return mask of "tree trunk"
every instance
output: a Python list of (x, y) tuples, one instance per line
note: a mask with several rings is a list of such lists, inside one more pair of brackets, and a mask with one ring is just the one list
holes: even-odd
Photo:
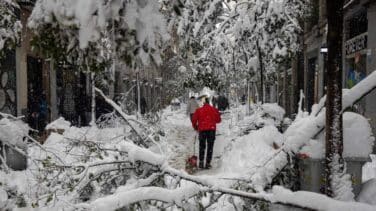
[(247, 115), (250, 115), (250, 82), (247, 78), (247, 100), (246, 98), (247, 102), (246, 101), (247, 108)]
[(140, 117), (141, 115), (141, 103), (140, 105), (141, 99), (140, 99), (141, 97), (140, 82), (139, 73), (138, 71), (137, 76), (137, 117)]
[(343, 21), (343, 0), (331, 0), (326, 2), (327, 6), (328, 32), (327, 38), (328, 52), (328, 60), (327, 79), (328, 85), (327, 90), (326, 113), (326, 157), (325, 168), (326, 172), (325, 189), (325, 193), (329, 196), (333, 196), (334, 191), (333, 186), (333, 176), (336, 175), (342, 174), (344, 170), (344, 162), (342, 157), (343, 147), (343, 126), (341, 110), (342, 110), (342, 43)]
[(259, 63), (260, 71), (260, 84), (261, 82), (260, 88), (260, 90), (259, 97), (262, 105), (264, 102), (264, 73), (263, 68), (264, 70), (263, 63), (261, 49), (258, 42), (256, 42), (258, 54)]
[(287, 100), (288, 90), (289, 92), (288, 88), (287, 83), (288, 72), (287, 74), (287, 69), (284, 65), (283, 77), (284, 75), (283, 80), (283, 93), (282, 91), (283, 105), (282, 103), (284, 110), (285, 108), (286, 113), (289, 113), (288, 105)]
[[(95, 93), (95, 73), (93, 72), (90, 73), (91, 79), (91, 89), (92, 87), (91, 93), (92, 97), (91, 102), (91, 120), (90, 125), (93, 126), (95, 125), (96, 121), (96, 110)], [(89, 67), (88, 70), (90, 71)]]

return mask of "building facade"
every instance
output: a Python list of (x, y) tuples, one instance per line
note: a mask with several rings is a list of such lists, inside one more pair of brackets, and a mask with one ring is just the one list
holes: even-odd
[[(351, 88), (371, 73), (376, 70), (376, 30), (375, 26), (376, 22), (376, 1), (372, 0), (365, 0), (353, 1), (347, 0), (344, 9), (344, 25), (343, 48), (343, 84), (344, 88)], [(376, 91), (373, 91), (358, 103), (353, 109), (355, 111), (366, 116), (369, 120), (373, 129), (374, 134), (376, 134)]]
[[(21, 42), (12, 50), (5, 51), (5, 57), (0, 60), (0, 76), (1, 80), (0, 89), (0, 112), (8, 113), (17, 116), (25, 116), (25, 120), (30, 123), (30, 119), (31, 113), (37, 109), (38, 105), (42, 99), (46, 102), (47, 108), (45, 120), (47, 122), (54, 120), (60, 116), (70, 120), (74, 120), (83, 114), (82, 109), (78, 109), (78, 101), (83, 101), (80, 99), (85, 99), (87, 87), (78, 87), (82, 82), (82, 77), (73, 67), (67, 68), (65, 66), (55, 62), (51, 59), (44, 58), (42, 54), (34, 50), (31, 44), (33, 36), (32, 32), (27, 26), (27, 22), (34, 5), (33, 1), (25, 1), (18, 1), (20, 7), (18, 13), (19, 19), (22, 25), (21, 38)], [(81, 120), (72, 121), (76, 124), (80, 124), (89, 121), (82, 117)], [(33, 128), (36, 125), (31, 124)], [(83, 79), (84, 83), (87, 80)]]
[[(372, 0), (347, 0), (344, 5), (343, 38), (343, 88), (351, 88), (371, 73), (376, 70), (376, 28), (374, 26), (376, 22), (376, 1)], [(305, 105), (306, 110), (310, 111), (312, 105), (318, 102), (326, 93), (326, 54), (327, 50), (326, 45), (327, 26), (326, 15), (326, 0), (312, 0), (312, 8), (310, 20), (306, 22), (305, 27), (303, 51), (304, 57), (304, 83)], [(376, 91), (373, 91), (354, 106), (352, 110), (363, 115), (368, 118), (373, 129), (374, 134), (376, 134)]]
[(326, 72), (325, 58), (326, 54), (323, 50), (326, 46), (327, 23), (326, 19), (326, 15), (325, 0), (312, 0), (312, 9), (310, 18), (306, 22), (304, 28), (303, 48), (304, 56), (304, 84), (305, 104), (306, 110), (310, 111), (313, 104), (317, 103), (322, 96), (325, 95), (325, 70)]

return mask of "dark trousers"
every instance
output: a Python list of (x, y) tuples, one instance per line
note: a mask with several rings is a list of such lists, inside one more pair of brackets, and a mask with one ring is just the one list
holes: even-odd
[(212, 159), (214, 142), (215, 140), (215, 131), (211, 130), (212, 131), (203, 131), (199, 132), (199, 157), (200, 163), (203, 163), (204, 161), (205, 151), (207, 147), (206, 160), (206, 164), (210, 164), (210, 163)]

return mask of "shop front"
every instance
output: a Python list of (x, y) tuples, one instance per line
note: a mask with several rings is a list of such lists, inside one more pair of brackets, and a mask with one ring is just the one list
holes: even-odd
[[(345, 54), (344, 59), (344, 74), (343, 87), (350, 89), (362, 80), (367, 76), (367, 58), (368, 52), (367, 48), (368, 44), (368, 28), (367, 11), (365, 7), (360, 7), (357, 11), (348, 16), (345, 20), (345, 37), (344, 50)], [(363, 99), (353, 107), (353, 111), (365, 115), (366, 101), (367, 100)]]

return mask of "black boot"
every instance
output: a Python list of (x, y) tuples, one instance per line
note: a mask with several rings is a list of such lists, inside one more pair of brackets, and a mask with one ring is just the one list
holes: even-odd
[(204, 168), (204, 165), (203, 161), (200, 161), (199, 164), (199, 168), (202, 169)]
[(207, 163), (205, 167), (207, 169), (211, 169), (212, 167), (210, 163)]

